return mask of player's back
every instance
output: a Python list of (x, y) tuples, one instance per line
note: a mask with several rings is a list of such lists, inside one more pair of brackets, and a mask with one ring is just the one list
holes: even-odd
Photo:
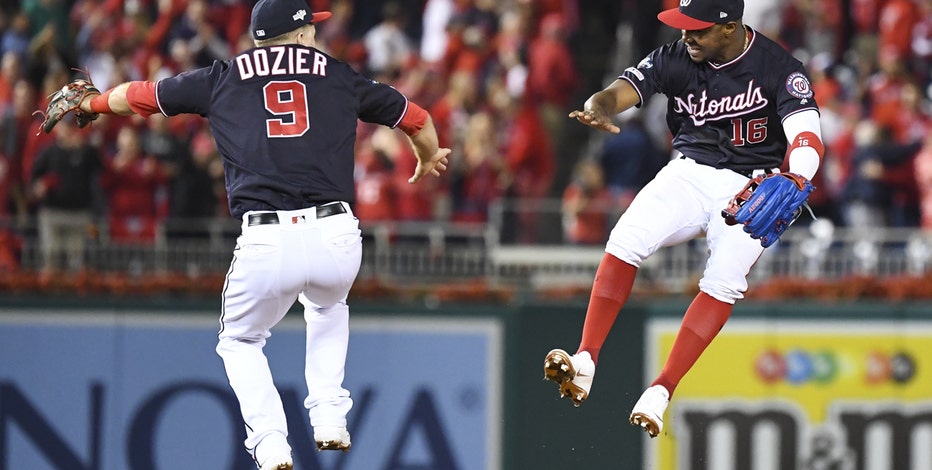
[(253, 48), (225, 62), (218, 61), (211, 67), (188, 72), (161, 82), (159, 96), (166, 114), (192, 112), (207, 116), (223, 160), (232, 215), (237, 216), (248, 210), (299, 209), (310, 204), (336, 200), (354, 201), (353, 183), (354, 153), (357, 119), (394, 126), (406, 108), (406, 98), (391, 87), (366, 79), (346, 64), (314, 48), (292, 44)]

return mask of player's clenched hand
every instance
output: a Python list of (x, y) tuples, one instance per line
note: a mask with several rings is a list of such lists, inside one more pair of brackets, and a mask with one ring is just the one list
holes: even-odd
[(620, 128), (613, 124), (610, 116), (590, 110), (583, 111), (575, 110), (569, 113), (569, 117), (576, 120), (581, 123), (594, 128), (616, 134), (620, 132)]
[(452, 150), (448, 148), (440, 148), (428, 159), (419, 159), (413, 176), (409, 178), (408, 182), (414, 184), (424, 176), (428, 174), (436, 176), (440, 176), (440, 172), (447, 170), (448, 160), (448, 156)]

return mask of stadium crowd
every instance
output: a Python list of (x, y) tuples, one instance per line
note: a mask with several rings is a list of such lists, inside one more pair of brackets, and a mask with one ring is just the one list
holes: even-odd
[[(605, 80), (622, 71), (608, 69), (617, 44), (590, 44), (591, 28), (609, 29), (600, 36), (615, 40), (614, 26), (627, 24), (634, 29), (635, 54), (643, 54), (662, 42), (676, 40), (679, 32), (650, 27), (624, 13), (636, 10), (649, 17), (677, 0), (634, 1), (530, 0), (308, 0), (312, 10), (332, 10), (333, 17), (317, 26), (320, 48), (372, 78), (391, 84), (431, 112), (443, 146), (454, 149), (452, 170), (442, 179), (408, 185), (415, 160), (401, 133), (360, 123), (357, 156), (357, 215), (364, 221), (426, 221), (487, 222), (491, 203), (506, 198), (517, 202), (562, 197), (565, 242), (603, 244), (608, 229), (633, 195), (670, 156), (669, 136), (650, 106), (624, 120), (623, 133), (607, 138), (596, 151), (586, 153), (566, 113)], [(87, 73), (101, 90), (127, 80), (154, 80), (227, 58), (253, 46), (248, 29), (252, 0), (23, 0), (0, 4), (0, 221), (0, 269), (15, 269), (20, 225), (34, 219), (44, 246), (65, 247), (78, 254), (87, 236), (105, 236), (109, 243), (152, 243), (158, 228), (168, 221), (227, 216), (221, 164), (205, 121), (195, 116), (182, 118), (102, 116), (86, 130), (60, 124), (50, 136), (39, 132), (34, 110), (45, 109), (47, 96), (73, 77)], [(821, 109), (827, 153), (811, 202), (817, 214), (844, 226), (932, 226), (932, 0), (756, 0), (746, 2), (745, 23), (785, 45), (807, 64)], [(532, 212), (519, 214), (517, 240), (531, 242), (543, 231)]]

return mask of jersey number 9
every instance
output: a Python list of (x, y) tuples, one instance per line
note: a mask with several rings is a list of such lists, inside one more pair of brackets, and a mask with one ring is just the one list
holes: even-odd
[(265, 109), (278, 117), (266, 119), (267, 134), (269, 138), (299, 137), (305, 134), (309, 129), (308, 108), (306, 88), (303, 83), (296, 81), (272, 81), (265, 85), (264, 90)]

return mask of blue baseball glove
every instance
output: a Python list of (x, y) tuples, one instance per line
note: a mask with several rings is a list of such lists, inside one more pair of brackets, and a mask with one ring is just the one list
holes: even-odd
[(816, 188), (805, 177), (792, 173), (777, 173), (755, 177), (732, 199), (727, 207), (721, 212), (728, 225), (742, 224), (744, 231), (750, 234), (752, 238), (759, 239), (763, 247), (768, 247), (777, 241), (782, 234), (800, 215), (809, 195)]

